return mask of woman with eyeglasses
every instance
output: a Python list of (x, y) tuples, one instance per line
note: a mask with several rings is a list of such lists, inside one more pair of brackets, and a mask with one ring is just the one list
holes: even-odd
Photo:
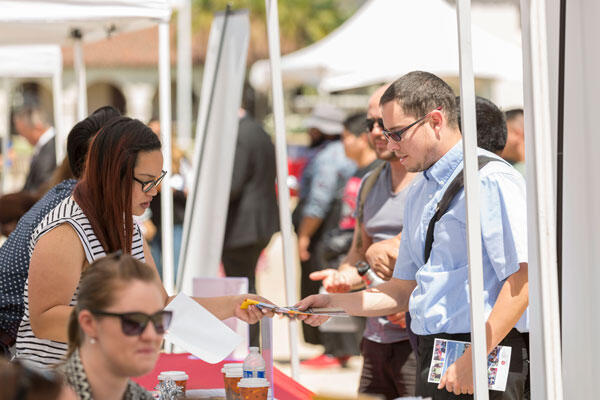
[[(153, 197), (158, 194), (158, 186), (167, 172), (162, 170), (163, 158), (160, 149), (161, 143), (151, 129), (139, 121), (124, 117), (111, 119), (97, 134), (90, 145), (83, 175), (73, 193), (48, 214), (35, 230), (29, 245), (31, 257), (28, 279), (24, 291), (25, 312), (19, 328), (16, 346), (16, 358), (29, 360), (40, 367), (50, 367), (62, 361), (67, 350), (67, 322), (78, 297), (78, 286), (82, 272), (93, 262), (109, 253), (120, 251), (152, 266), (157, 280), (159, 279), (149, 248), (142, 238), (139, 228), (133, 219), (134, 215), (139, 216), (148, 208)], [(240, 310), (239, 305), (247, 295), (195, 299), (199, 303), (221, 319), (235, 316), (249, 323), (254, 323), (264, 315), (255, 306), (248, 310)], [(170, 300), (163, 287), (162, 294), (164, 307)]]
[(158, 357), (163, 335), (171, 320), (171, 312), (163, 310), (162, 286), (152, 268), (130, 256), (116, 253), (95, 261), (83, 274), (79, 286), (78, 302), (71, 313), (68, 326), (69, 346), (67, 361), (59, 368), (80, 399), (152, 399), (152, 395), (128, 378), (146, 374), (153, 369)]

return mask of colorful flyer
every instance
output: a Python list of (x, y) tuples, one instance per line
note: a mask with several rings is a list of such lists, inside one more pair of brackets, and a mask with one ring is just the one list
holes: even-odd
[[(472, 345), (468, 342), (466, 342), (435, 338), (432, 357), (429, 373), (428, 382), (433, 383), (439, 383), (447, 368), (451, 365)], [(511, 353), (511, 347), (507, 346), (497, 346), (488, 356), (488, 384), (490, 390), (505, 391), (508, 376)]]

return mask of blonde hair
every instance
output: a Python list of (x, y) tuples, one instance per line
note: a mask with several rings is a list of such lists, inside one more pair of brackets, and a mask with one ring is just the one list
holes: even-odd
[(155, 283), (160, 287), (160, 283), (155, 272), (151, 267), (127, 254), (123, 254), (119, 251), (95, 261), (83, 272), (79, 284), (79, 292), (77, 302), (70, 316), (68, 326), (68, 349), (67, 358), (83, 343), (84, 334), (79, 324), (78, 318), (80, 310), (102, 310), (111, 306), (115, 301), (115, 293), (126, 283), (136, 280), (144, 282)]

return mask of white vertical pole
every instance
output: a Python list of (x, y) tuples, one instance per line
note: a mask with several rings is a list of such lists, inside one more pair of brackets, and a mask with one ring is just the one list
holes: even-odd
[(2, 84), (0, 87), (0, 108), (5, 111), (0, 114), (6, 118), (0, 118), (0, 137), (2, 140), (2, 179), (0, 183), (0, 193), (5, 194), (8, 190), (8, 176), (9, 170), (8, 143), (10, 139), (10, 86), (7, 78), (0, 79)]
[(546, 42), (546, 8), (544, 0), (521, 0), (523, 54), (524, 66), (525, 136), (528, 216), (529, 278), (530, 333), (531, 387), (532, 399), (547, 399), (560, 400), (563, 396), (561, 364), (561, 350), (556, 249), (556, 230), (555, 223), (553, 158), (547, 47)]
[[(294, 270), (295, 262), (293, 255), (293, 245), (291, 218), (289, 200), (289, 190), (287, 186), (288, 173), (286, 139), (284, 115), (284, 103), (281, 70), (280, 42), (277, 0), (265, 0), (266, 4), (268, 37), (271, 71), (271, 82), (273, 102), (273, 108), (276, 144), (277, 177), (280, 223), (282, 237), (284, 265), (285, 269), (286, 297), (287, 303), (291, 305), (297, 303), (296, 292), (296, 282)], [(290, 333), (289, 338), (292, 378), (297, 380), (299, 376), (299, 358), (298, 354), (299, 332), (298, 321), (289, 319), (289, 326)]]
[(163, 285), (170, 296), (174, 293), (174, 270), (173, 247), (173, 198), (170, 181), (172, 163), (171, 144), (171, 90), (169, 36), (169, 21), (159, 23), (159, 112), (161, 137), (163, 157), (163, 169), (168, 172), (162, 182), (161, 193), (161, 201), (162, 259)]
[(54, 117), (55, 143), (55, 148), (57, 165), (60, 165), (65, 155), (66, 139), (66, 134), (63, 121), (63, 99), (62, 76), (62, 70), (55, 72), (52, 78), (53, 86), (53, 95)]
[(461, 114), (463, 143), (466, 208), (468, 256), (469, 260), (469, 282), (471, 313), (471, 331), (474, 395), (476, 400), (485, 400), (489, 399), (488, 392), (486, 337), (484, 313), (482, 252), (481, 241), (478, 162), (477, 157), (477, 143), (474, 82), (471, 34), (471, 5), (470, 0), (457, 0), (457, 14), (458, 22), (461, 101)]
[(192, 99), (192, 60), (191, 49), (192, 45), (191, 32), (191, 0), (183, 0), (183, 6), (178, 10), (177, 25), (177, 130), (177, 144), (182, 149), (187, 149), (191, 141)]
[(74, 64), (75, 76), (77, 84), (77, 120), (80, 121), (87, 117), (87, 95), (86, 76), (86, 72), (83, 55), (82, 42), (82, 38), (76, 38), (74, 42)]

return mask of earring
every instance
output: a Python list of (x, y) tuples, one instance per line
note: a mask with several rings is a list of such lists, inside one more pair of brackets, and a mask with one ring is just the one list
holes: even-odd
[(90, 337), (90, 342), (91, 344), (95, 344), (96, 343), (96, 339), (92, 337), (91, 339)]

